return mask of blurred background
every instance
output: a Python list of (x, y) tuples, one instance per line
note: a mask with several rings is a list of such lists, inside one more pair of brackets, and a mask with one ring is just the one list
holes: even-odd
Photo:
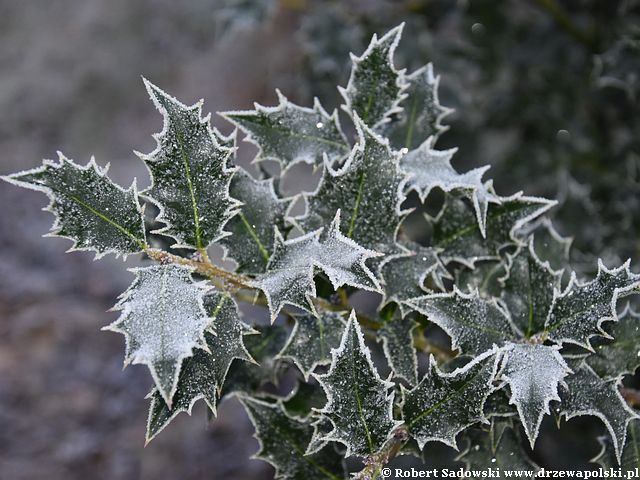
[[(139, 76), (143, 75), (187, 104), (205, 98), (205, 111), (251, 108), (254, 100), (267, 105), (276, 104), (275, 87), (296, 103), (310, 105), (315, 94), (328, 110), (340, 105), (335, 86), (347, 84), (350, 50), (360, 55), (374, 32), (380, 34), (403, 21), (407, 24), (396, 62), (410, 72), (430, 61), (441, 76), (441, 103), (456, 110), (444, 122), (452, 127), (439, 141), (438, 148), (460, 147), (453, 163), (460, 171), (489, 163), (498, 193), (504, 195), (520, 190), (561, 200), (553, 221), (561, 234), (574, 237), (573, 266), (590, 275), (599, 256), (610, 266), (630, 257), (636, 265), (640, 258), (640, 2), (633, 0), (409, 0), (388, 1), (236, 0), (31, 0), (27, 2), (0, 0), (0, 175), (33, 167), (60, 151), (83, 164), (94, 154), (99, 164), (111, 163), (111, 178), (126, 186), (135, 175), (141, 188), (150, 183), (144, 167), (131, 150), (151, 151), (155, 144), (150, 134), (161, 130), (161, 118), (148, 99)], [(122, 372), (123, 337), (99, 330), (117, 316), (107, 311), (132, 279), (120, 260), (108, 258), (96, 263), (88, 253), (64, 254), (70, 241), (43, 238), (54, 217), (39, 210), (47, 203), (44, 196), (0, 182), (0, 479), (271, 479), (272, 467), (248, 457), (258, 449), (251, 426), (235, 399), (223, 402), (217, 419), (207, 428), (203, 406), (196, 406), (193, 417), (182, 415), (145, 449), (146, 400), (152, 382), (143, 366), (132, 366)], [(567, 432), (571, 455), (549, 454), (550, 468), (582, 468), (598, 449), (596, 441), (572, 444)], [(552, 453), (562, 438), (557, 436), (540, 447)], [(214, 114), (213, 123), (227, 133), (232, 129)], [(240, 158), (245, 165), (253, 152), (246, 147)], [(573, 420), (574, 428), (591, 428)]]

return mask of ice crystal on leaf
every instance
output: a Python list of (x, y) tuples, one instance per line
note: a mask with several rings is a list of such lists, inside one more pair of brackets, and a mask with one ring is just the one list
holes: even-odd
[(130, 269), (137, 276), (127, 291), (123, 293), (119, 301), (114, 308), (121, 311), (120, 318), (104, 329), (122, 333), (126, 338), (125, 364), (144, 364), (148, 366), (154, 379), (157, 389), (168, 406), (172, 406), (172, 400), (176, 391), (180, 372), (184, 359), (191, 356), (196, 348), (207, 350), (205, 331), (210, 325), (210, 320), (204, 308), (203, 300), (207, 287), (201, 283), (196, 283), (191, 279), (192, 268), (176, 265), (159, 265), (147, 267)]

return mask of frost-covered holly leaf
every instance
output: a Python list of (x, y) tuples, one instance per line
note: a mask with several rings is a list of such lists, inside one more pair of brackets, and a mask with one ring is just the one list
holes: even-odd
[(392, 319), (387, 321), (379, 331), (379, 336), (383, 343), (383, 350), (395, 377), (401, 378), (405, 380), (411, 385), (417, 385), (417, 356), (413, 341), (413, 331), (418, 325), (418, 323), (407, 317), (402, 318), (399, 314)]
[(611, 340), (594, 341), (594, 352), (587, 357), (586, 361), (593, 370), (603, 379), (611, 379), (619, 377), (620, 375), (633, 374), (640, 365), (640, 314), (633, 311), (628, 304), (624, 311), (619, 316), (619, 320), (608, 325), (607, 331), (612, 338)]
[(282, 232), (285, 228), (285, 217), (291, 201), (277, 198), (273, 186), (273, 180), (256, 180), (243, 170), (239, 170), (234, 176), (231, 182), (230, 191), (232, 197), (240, 201), (243, 205), (236, 215), (225, 225), (225, 230), (232, 234), (219, 241), (227, 249), (227, 254), (238, 264), (237, 271), (242, 273), (255, 274), (264, 272), (272, 252), (274, 226)]
[(479, 356), (462, 368), (446, 374), (440, 371), (433, 356), (430, 357), (429, 370), (417, 386), (410, 390), (402, 388), (402, 416), (412, 437), (417, 440), (421, 450), (428, 441), (439, 441), (456, 449), (456, 435), (474, 423), (486, 421), (483, 412), (484, 403), (494, 388), (492, 383), (496, 372), (497, 364), (496, 350), (492, 350)]
[(335, 289), (346, 284), (362, 289), (378, 291), (379, 286), (374, 276), (365, 264), (366, 259), (375, 257), (380, 254), (362, 247), (340, 233), (340, 211), (338, 210), (332, 223), (328, 228), (315, 231), (291, 240), (285, 241), (276, 229), (274, 250), (265, 273), (260, 275), (254, 280), (253, 285), (263, 291), (268, 303), (272, 321), (276, 318), (285, 303), (315, 312), (312, 299), (316, 294), (314, 280), (314, 267), (319, 267), (328, 277)]
[(402, 101), (402, 110), (392, 121), (385, 125), (384, 132), (389, 139), (394, 148), (399, 149), (405, 148), (410, 151), (416, 148), (430, 137), (436, 138), (449, 128), (442, 125), (442, 119), (451, 113), (452, 109), (440, 105), (438, 94), (439, 76), (434, 76), (433, 67), (430, 63), (405, 77), (409, 85), (406, 91), (406, 99)]
[(533, 239), (528, 246), (523, 245), (512, 255), (508, 255), (507, 275), (501, 279), (503, 286), (501, 298), (509, 311), (511, 319), (518, 330), (527, 338), (543, 329), (553, 302), (555, 292), (559, 289), (562, 272), (554, 272), (547, 262), (542, 263), (537, 256), (533, 248)]
[(111, 181), (107, 175), (108, 166), (100, 169), (92, 158), (86, 166), (80, 166), (59, 152), (59, 159), (57, 163), (51, 160), (44, 160), (41, 167), (0, 178), (21, 187), (43, 192), (49, 197), (51, 203), (45, 208), (56, 216), (50, 235), (71, 239), (75, 243), (68, 251), (81, 250), (95, 251), (98, 258), (108, 253), (123, 254), (134, 253), (145, 249), (146, 245), (144, 224), (142, 210), (138, 200), (135, 180), (129, 189), (125, 190)]
[(339, 170), (335, 170), (326, 162), (324, 175), (316, 191), (305, 195), (308, 213), (297, 221), (305, 232), (330, 224), (338, 209), (342, 210), (341, 230), (347, 236), (366, 248), (387, 252), (394, 249), (396, 232), (403, 215), (399, 208), (404, 198), (402, 192), (406, 177), (398, 168), (400, 153), (391, 151), (387, 140), (377, 135), (356, 118), (355, 122), (359, 139), (345, 163)]
[(153, 135), (157, 142), (157, 148), (149, 154), (137, 153), (147, 166), (152, 178), (152, 185), (142, 193), (160, 208), (158, 219), (166, 225), (156, 232), (175, 238), (175, 247), (192, 248), (204, 251), (210, 243), (227, 235), (222, 227), (233, 214), (239, 203), (229, 196), (229, 187), (235, 168), (228, 168), (227, 163), (234, 149), (223, 145), (225, 139), (219, 139), (209, 125), (209, 116), (202, 118), (202, 101), (187, 107), (145, 79), (145, 86), (156, 107), (163, 114), (164, 123), (162, 132)]
[(516, 241), (516, 235), (519, 229), (528, 222), (538, 217), (551, 208), (557, 202), (535, 197), (529, 197), (518, 193), (508, 197), (500, 197), (500, 204), (489, 203), (486, 219), (486, 235), (484, 239), (473, 208), (469, 202), (459, 195), (451, 194), (446, 195), (443, 208), (435, 218), (428, 218), (433, 225), (432, 246), (442, 250), (440, 257), (444, 262), (455, 261), (471, 267), (477, 260), (494, 259), (499, 259), (499, 252), (503, 247)]
[(277, 354), (283, 347), (287, 339), (288, 333), (287, 329), (279, 325), (255, 325), (250, 333), (259, 333), (244, 337), (244, 343), (247, 350), (256, 363), (242, 362), (232, 362), (222, 388), (219, 401), (226, 397), (241, 393), (254, 396), (260, 392), (262, 386), (269, 383), (278, 384), (279, 377), (284, 369), (281, 361), (276, 358)]
[(602, 451), (591, 461), (599, 463), (605, 469), (620, 469), (624, 471), (634, 471), (640, 464), (640, 421), (631, 421), (628, 427), (628, 436), (619, 458), (611, 436), (603, 436), (598, 439), (602, 447)]
[(346, 156), (350, 149), (339, 123), (336, 111), (329, 115), (320, 104), (319, 100), (315, 98), (313, 108), (300, 107), (290, 102), (281, 92), (277, 90), (279, 105), (275, 107), (265, 107), (255, 103), (255, 110), (226, 112), (222, 115), (247, 134), (247, 140), (256, 145), (260, 149), (255, 161), (268, 160), (277, 161), (283, 169), (299, 162), (318, 164), (322, 162), (325, 155), (331, 163)]
[(514, 338), (515, 334), (508, 317), (501, 307), (493, 300), (486, 300), (480, 297), (478, 291), (464, 293), (455, 286), (453, 292), (440, 294), (433, 294), (411, 299), (405, 302), (407, 307), (424, 315), (432, 322), (438, 325), (452, 338), (452, 349), (460, 349), (462, 354), (477, 355), (489, 350), (495, 345), (499, 346)]
[(364, 337), (354, 313), (352, 312), (338, 349), (333, 349), (331, 366), (328, 373), (323, 375), (314, 375), (324, 389), (328, 399), (327, 403), (320, 412), (332, 422), (334, 429), (324, 439), (339, 442), (346, 446), (346, 456), (375, 454), (386, 442), (392, 432), (400, 423), (393, 419), (392, 414), (394, 392), (389, 391), (393, 384), (381, 379), (370, 357), (370, 352), (364, 341)]
[(451, 165), (451, 158), (458, 149), (442, 150), (434, 150), (433, 145), (436, 137), (429, 137), (420, 146), (404, 155), (400, 161), (400, 168), (410, 176), (407, 185), (409, 191), (413, 190), (417, 192), (423, 204), (433, 188), (438, 188), (445, 192), (456, 190), (464, 191), (471, 199), (481, 234), (485, 236), (486, 226), (486, 219), (489, 202), (500, 203), (499, 197), (492, 192), (489, 185), (483, 183), (482, 178), (489, 166), (479, 167), (462, 174), (458, 173)]
[(538, 221), (533, 223), (530, 228), (527, 228), (526, 235), (532, 235), (534, 240), (534, 250), (539, 259), (545, 262), (549, 262), (552, 269), (557, 270), (566, 269), (569, 265), (571, 244), (572, 246), (573, 237), (563, 237), (557, 231), (549, 218), (543, 217)]
[(620, 378), (606, 381), (601, 379), (588, 365), (581, 360), (571, 362), (571, 366), (574, 373), (566, 377), (567, 389), (561, 391), (561, 410), (560, 414), (568, 420), (575, 417), (584, 415), (595, 416), (601, 419), (611, 436), (616, 456), (619, 460), (627, 435), (627, 427), (633, 418), (640, 418), (627, 404), (621, 395), (619, 389), (621, 385)]
[(315, 453), (324, 447), (330, 442), (326, 438), (334, 429), (333, 423), (331, 421), (328, 417), (320, 415), (312, 424), (314, 429), (312, 437), (308, 444), (306, 453), (309, 455)]
[(604, 322), (618, 320), (616, 309), (618, 299), (634, 293), (640, 293), (640, 275), (633, 274), (629, 269), (629, 261), (615, 269), (609, 270), (599, 260), (597, 277), (593, 280), (585, 283), (578, 282), (574, 273), (567, 287), (562, 293), (557, 293), (546, 324), (546, 330), (551, 340), (560, 343), (571, 343), (591, 349), (590, 338), (597, 335), (608, 336), (602, 328)]
[(455, 459), (463, 462), (468, 470), (501, 469), (499, 470), (536, 471), (540, 469), (527, 455), (520, 444), (520, 440), (510, 421), (502, 419), (494, 419), (488, 429), (484, 427), (477, 427), (466, 430), (462, 435), (462, 440), (466, 445), (465, 450)]
[(404, 301), (421, 295), (427, 292), (425, 288), (425, 280), (430, 276), (438, 286), (442, 287), (442, 278), (448, 278), (449, 274), (444, 266), (440, 261), (434, 249), (415, 244), (410, 246), (411, 250), (399, 254), (387, 256), (380, 265), (379, 269), (383, 291), (383, 297), (379, 309), (392, 302), (398, 304), (403, 314), (405, 309)]
[(146, 364), (149, 369), (159, 392), (167, 405), (171, 406), (173, 397), (176, 391), (181, 367), (185, 358), (192, 356), (194, 348), (208, 349), (205, 339), (205, 330), (210, 326), (210, 319), (203, 305), (203, 300), (207, 287), (202, 283), (195, 283), (191, 277), (192, 269), (184, 266), (172, 264), (130, 269), (136, 276), (129, 288), (121, 296), (114, 308), (122, 312), (117, 320), (103, 329), (124, 334), (126, 341), (125, 364)]
[(224, 294), (218, 293), (204, 297), (204, 307), (210, 316), (211, 328), (215, 334), (210, 331), (204, 332), (208, 351), (196, 349), (191, 357), (185, 359), (180, 373), (177, 388), (170, 408), (156, 389), (152, 393), (147, 429), (147, 443), (162, 430), (181, 412), (191, 413), (192, 408), (198, 399), (204, 399), (210, 410), (215, 414), (217, 400), (229, 369), (234, 359), (239, 359), (249, 362), (255, 362), (246, 349), (243, 342), (243, 335), (256, 333), (240, 320), (235, 300)]
[(288, 416), (280, 403), (273, 404), (241, 395), (240, 399), (256, 429), (255, 435), (259, 442), (260, 446), (256, 456), (272, 465), (276, 469), (275, 478), (292, 480), (305, 479), (311, 480), (320, 479), (330, 479), (335, 480), (344, 478), (344, 468), (341, 457), (334, 448), (328, 446), (311, 455), (304, 454), (313, 434), (313, 427), (310, 423)]
[(403, 92), (407, 87), (405, 70), (397, 70), (394, 66), (394, 52), (401, 37), (403, 24), (391, 30), (379, 39), (374, 35), (366, 51), (359, 57), (351, 54), (352, 66), (350, 77), (346, 88), (338, 87), (346, 103), (341, 107), (353, 118), (357, 116), (367, 125), (373, 128), (377, 128), (389, 121), (391, 116), (401, 111), (400, 103), (407, 95)]
[(341, 315), (335, 312), (321, 312), (317, 317), (309, 314), (295, 316), (295, 324), (286, 345), (277, 357), (293, 361), (303, 374), (307, 381), (309, 376), (318, 365), (325, 365), (331, 363), (331, 350), (339, 346), (345, 324)]
[(509, 344), (505, 348), (501, 377), (509, 385), (511, 392), (511, 398), (510, 403), (515, 405), (532, 448), (535, 443), (543, 416), (550, 413), (549, 403), (554, 400), (559, 401), (558, 386), (571, 371), (558, 351), (559, 347), (534, 344)]

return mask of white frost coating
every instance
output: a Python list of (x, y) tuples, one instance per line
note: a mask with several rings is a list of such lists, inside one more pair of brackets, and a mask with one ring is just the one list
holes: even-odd
[(572, 371), (559, 353), (559, 347), (553, 346), (526, 344), (509, 344), (504, 349), (504, 353), (501, 376), (511, 389), (511, 398), (510, 403), (516, 406), (530, 444), (533, 449), (543, 416), (550, 413), (549, 405), (551, 401), (561, 401), (558, 392), (558, 386), (561, 382), (566, 388), (563, 380)]
[(264, 292), (273, 322), (284, 304), (290, 304), (316, 314), (312, 299), (316, 294), (315, 285), (313, 281), (314, 267), (318, 267), (327, 274), (335, 289), (345, 284), (371, 291), (380, 291), (380, 286), (376, 278), (365, 264), (366, 260), (382, 254), (364, 248), (341, 234), (339, 230), (340, 218), (340, 211), (338, 210), (333, 221), (326, 231), (320, 229), (297, 238), (285, 241), (276, 228), (274, 251), (267, 268), (267, 272), (256, 277), (252, 284)]
[(194, 283), (191, 277), (192, 268), (176, 265), (157, 265), (149, 267), (129, 269), (137, 276), (129, 288), (122, 294), (119, 301), (113, 308), (122, 312), (117, 320), (103, 329), (121, 333), (125, 336), (126, 343), (125, 366), (131, 363), (147, 365), (158, 389), (168, 406), (171, 407), (173, 396), (176, 390), (183, 359), (192, 355), (194, 347), (208, 350), (204, 336), (204, 332), (211, 323), (203, 304), (203, 298), (208, 288), (203, 282)]
[[(360, 433), (364, 424), (369, 441), (369, 447), (384, 443), (391, 435), (394, 429), (403, 423), (393, 419), (394, 382), (381, 379), (372, 361), (369, 348), (365, 344), (364, 336), (355, 314), (352, 310), (339, 347), (332, 350), (332, 362), (329, 371), (324, 375), (313, 374), (323, 388), (327, 397), (327, 403), (319, 413), (328, 417), (335, 428), (321, 440), (340, 442), (346, 446), (346, 457), (356, 455), (355, 442), (362, 440)], [(349, 374), (341, 379), (340, 370), (347, 363)], [(358, 412), (356, 418), (350, 418), (352, 411), (355, 402)], [(357, 351), (352, 349), (353, 334), (357, 340)], [(359, 378), (357, 384), (352, 383), (357, 371)], [(357, 438), (348, 438), (352, 432)], [(339, 417), (340, 425), (336, 423)], [(353, 392), (354, 387), (359, 391)]]
[(93, 171), (100, 179), (104, 179), (111, 186), (126, 196), (130, 195), (136, 210), (140, 217), (141, 231), (141, 242), (146, 243), (143, 221), (144, 209), (140, 204), (138, 198), (137, 183), (135, 177), (129, 189), (125, 189), (108, 178), (109, 162), (103, 168), (97, 164), (93, 155), (85, 166), (81, 166), (65, 156), (62, 152), (57, 151), (58, 161), (45, 159), (42, 166), (5, 176), (0, 176), (0, 179), (23, 188), (45, 193), (49, 199), (49, 204), (42, 209), (51, 213), (55, 216), (54, 222), (50, 228), (50, 232), (43, 237), (57, 237), (71, 240), (74, 244), (65, 252), (82, 251), (90, 251), (95, 253), (94, 260), (97, 260), (112, 252), (117, 257), (122, 255), (124, 261), (130, 252), (123, 252), (115, 248), (104, 247), (100, 250), (95, 246), (81, 246), (77, 238), (59, 233), (64, 226), (55, 203), (61, 201), (60, 195), (46, 186), (20, 180), (23, 176), (43, 173), (49, 168), (58, 169), (62, 168), (66, 163), (81, 172)]
[[(194, 114), (199, 126), (205, 128), (206, 138), (201, 141), (193, 157), (202, 162), (201, 155), (208, 159), (217, 153), (221, 155), (221, 165), (220, 172), (204, 172), (212, 177), (207, 179), (205, 174), (188, 181), (191, 198), (191, 207), (198, 210), (199, 219), (192, 218), (195, 223), (212, 220), (206, 217), (212, 212), (201, 211), (198, 204), (203, 203), (203, 199), (210, 203), (212, 198), (218, 199), (218, 203), (224, 207), (219, 219), (219, 225), (216, 232), (205, 239), (202, 248), (207, 248), (210, 243), (222, 239), (230, 234), (223, 230), (224, 223), (236, 213), (241, 203), (230, 197), (229, 190), (232, 177), (238, 167), (228, 167), (228, 162), (237, 148), (231, 136), (226, 137), (210, 125), (210, 113), (202, 117), (203, 98), (191, 106), (188, 106), (155, 85), (142, 76), (146, 89), (152, 102), (163, 118), (162, 132), (151, 134), (157, 144), (155, 149), (149, 154), (133, 151), (147, 167), (151, 180), (151, 185), (140, 194), (158, 207), (159, 211), (156, 220), (165, 224), (165, 226), (152, 232), (172, 237), (176, 242), (173, 248), (193, 249), (195, 245), (190, 245), (184, 240), (185, 234), (179, 231), (180, 226), (172, 224), (167, 210), (169, 202), (178, 200), (174, 198), (155, 198), (151, 195), (157, 184), (151, 166), (163, 158), (164, 140), (169, 140), (171, 121), (170, 112), (161, 104), (161, 99), (165, 100), (185, 114)], [(206, 196), (202, 191), (198, 197), (198, 190), (192, 185), (200, 182), (208, 185), (209, 189)], [(181, 217), (182, 211), (176, 216), (182, 220), (186, 220)], [(189, 157), (189, 162), (193, 163), (194, 159)], [(235, 137), (235, 130), (231, 135)]]
[(588, 415), (598, 417), (605, 425), (611, 437), (618, 463), (621, 463), (622, 450), (626, 442), (628, 425), (631, 421), (640, 417), (635, 411), (631, 409), (620, 393), (620, 388), (622, 384), (622, 374), (616, 379), (604, 381), (582, 360), (574, 374), (566, 379), (570, 390), (566, 395), (562, 394), (561, 415), (568, 420), (578, 416)]
[[(590, 341), (592, 337), (600, 335), (606, 338), (612, 337), (602, 329), (602, 323), (609, 321), (618, 321), (618, 315), (616, 310), (618, 299), (627, 295), (640, 293), (640, 275), (635, 274), (630, 271), (630, 259), (619, 267), (609, 270), (599, 258), (596, 278), (589, 282), (580, 283), (573, 271), (569, 282), (563, 293), (556, 289), (554, 293), (553, 305), (546, 323), (546, 328), (550, 333), (549, 338), (558, 343), (572, 343), (593, 351)], [(579, 316), (572, 313), (578, 312)]]
[(383, 117), (371, 127), (376, 129), (390, 121), (390, 117), (394, 114), (402, 111), (401, 103), (407, 96), (405, 92), (409, 85), (406, 79), (406, 69), (397, 70), (394, 66), (394, 54), (402, 35), (404, 24), (403, 23), (392, 29), (379, 39), (375, 33), (374, 34), (369, 45), (363, 54), (359, 57), (350, 52), (350, 56), (352, 63), (352, 67), (349, 80), (346, 87), (339, 86), (338, 89), (345, 102), (341, 108), (353, 118), (355, 113), (352, 107), (353, 98), (358, 92), (358, 88), (356, 84), (359, 71), (360, 65), (375, 49), (380, 48), (389, 43), (388, 47), (387, 60), (390, 71), (397, 76), (396, 81), (396, 87), (399, 89), (396, 97), (390, 104)]
[[(243, 110), (219, 112), (221, 116), (236, 126), (246, 135), (244, 141), (254, 144), (258, 149), (258, 153), (251, 163), (269, 160), (277, 162), (281, 168), (281, 176), (285, 175), (286, 171), (299, 162), (314, 164), (328, 151), (331, 162), (348, 153), (349, 145), (341, 127), (337, 109), (330, 114), (323, 108), (318, 98), (314, 97), (313, 108), (298, 106), (290, 101), (276, 88), (279, 105), (270, 108), (254, 102), (254, 110)], [(263, 123), (268, 120), (268, 124)]]
[(458, 173), (451, 165), (451, 159), (456, 152), (457, 148), (446, 150), (435, 150), (433, 146), (435, 142), (435, 136), (430, 136), (421, 145), (404, 156), (400, 162), (400, 168), (411, 176), (407, 183), (409, 190), (414, 190), (419, 194), (420, 200), (424, 203), (431, 190), (437, 187), (447, 192), (457, 189), (471, 190), (471, 197), (482, 236), (486, 236), (487, 202), (500, 203), (500, 198), (489, 190), (482, 181), (483, 176), (490, 166), (479, 167), (462, 174)]

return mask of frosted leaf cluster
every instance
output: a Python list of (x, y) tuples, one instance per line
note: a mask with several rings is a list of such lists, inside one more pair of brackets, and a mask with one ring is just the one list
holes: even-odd
[[(430, 63), (408, 75), (393, 64), (402, 29), (401, 25), (372, 42), (361, 56), (352, 56), (351, 76), (341, 91), (346, 129), (315, 100), (313, 107), (296, 106), (278, 91), (279, 105), (222, 113), (258, 148), (256, 177), (237, 166), (236, 132), (226, 137), (210, 126), (209, 116), (202, 116), (202, 101), (189, 107), (145, 80), (146, 89), (165, 121), (154, 152), (139, 155), (148, 168), (153, 184), (143, 192), (118, 187), (93, 160), (83, 167), (64, 157), (2, 179), (47, 194), (56, 220), (50, 233), (72, 239), (72, 249), (124, 255), (141, 252), (154, 264), (133, 269), (136, 278), (115, 307), (121, 316), (107, 328), (125, 334), (125, 362), (147, 364), (154, 380), (146, 432), (149, 442), (181, 412), (190, 414), (195, 403), (203, 399), (210, 417), (216, 414), (218, 403), (232, 396), (239, 397), (255, 427), (260, 446), (256, 456), (274, 465), (276, 478), (371, 478), (394, 456), (405, 454), (421, 457), (428, 441), (459, 448), (459, 458), (469, 469), (493, 467), (537, 470), (522, 443), (536, 444), (542, 420), (554, 409), (558, 420), (588, 415), (603, 423), (607, 433), (598, 461), (606, 466), (637, 464), (638, 415), (620, 393), (622, 378), (640, 366), (640, 316), (622, 300), (640, 292), (640, 278), (627, 263), (612, 269), (600, 262), (594, 279), (584, 279), (572, 271), (571, 241), (558, 235), (546, 214), (556, 202), (521, 194), (499, 196), (482, 165), (460, 174), (451, 163), (455, 149), (441, 150), (436, 145), (449, 109), (438, 102), (438, 79)], [(289, 167), (303, 161), (323, 170), (316, 190), (284, 199), (277, 186)], [(215, 242), (235, 264), (234, 272), (211, 262), (208, 249)], [(158, 208), (154, 224), (145, 223), (139, 197)], [(345, 456), (363, 459), (361, 472), (345, 472)], [(276, 175), (261, 162), (276, 161), (281, 169)], [(305, 211), (292, 219), (294, 204), (304, 204)], [(441, 207), (432, 204), (434, 196), (443, 198)]]

